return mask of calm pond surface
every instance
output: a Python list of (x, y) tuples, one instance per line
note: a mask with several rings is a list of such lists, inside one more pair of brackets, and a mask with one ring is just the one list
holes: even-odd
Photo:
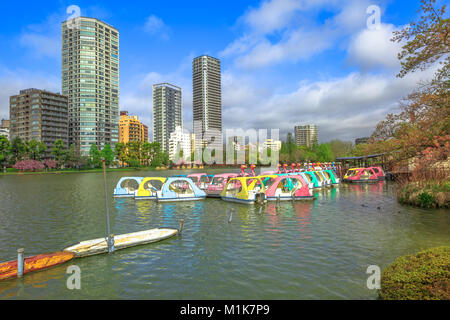
[[(169, 176), (183, 171), (108, 172), (109, 203), (113, 233), (119, 234), (161, 227), (178, 228), (180, 219), (185, 219), (183, 234), (161, 242), (120, 250), (111, 255), (106, 254), (73, 260), (63, 265), (44, 271), (25, 275), (21, 281), (16, 279), (0, 282), (0, 299), (375, 299), (378, 292), (366, 288), (368, 265), (377, 265), (383, 268), (394, 261), (396, 257), (431, 247), (450, 244), (450, 213), (445, 210), (426, 210), (400, 205), (395, 200), (392, 183), (381, 182), (373, 185), (345, 185), (316, 192), (317, 201), (308, 202), (269, 203), (260, 211), (258, 206), (229, 203), (216, 198), (193, 202), (163, 203), (149, 200), (113, 199), (112, 193), (118, 179), (123, 176)], [(0, 176), (0, 262), (16, 260), (18, 248), (25, 248), (25, 256), (60, 250), (80, 241), (106, 236), (106, 222), (103, 177), (101, 173), (70, 173), (72, 174)], [(81, 290), (69, 290), (65, 284), (69, 276), (66, 271), (71, 264), (81, 268)], [(229, 210), (236, 209), (229, 224)]]

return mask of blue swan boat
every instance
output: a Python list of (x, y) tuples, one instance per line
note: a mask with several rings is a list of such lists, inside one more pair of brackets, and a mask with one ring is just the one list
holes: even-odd
[(143, 179), (143, 177), (122, 177), (118, 182), (115, 189), (114, 190), (114, 194), (113, 196), (117, 198), (120, 197), (133, 197), (135, 196), (135, 192), (139, 189), (139, 186)]
[(201, 200), (206, 198), (206, 193), (198, 187), (195, 184), (191, 179), (183, 177), (169, 177), (162, 187), (157, 193), (157, 201), (184, 201)]

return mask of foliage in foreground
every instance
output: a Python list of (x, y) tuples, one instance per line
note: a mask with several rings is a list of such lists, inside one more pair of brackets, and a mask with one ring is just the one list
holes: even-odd
[(438, 247), (425, 250), (413, 255), (405, 256), (397, 258), (394, 263), (383, 270), (381, 278), (381, 283), (380, 298), (387, 300), (450, 300), (450, 246), (444, 247)]

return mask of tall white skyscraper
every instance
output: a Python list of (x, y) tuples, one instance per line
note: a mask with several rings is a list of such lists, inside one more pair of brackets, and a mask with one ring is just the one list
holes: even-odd
[(183, 126), (182, 119), (182, 89), (176, 86), (168, 83), (153, 84), (153, 141), (160, 143), (162, 150), (169, 152), (169, 144), (170, 134), (175, 131), (177, 126), (181, 127)]
[(107, 142), (113, 146), (118, 141), (119, 105), (119, 33), (117, 29), (95, 18), (80, 17), (62, 22), (62, 94), (68, 96), (69, 124), (69, 144), (75, 144), (81, 155), (88, 155), (92, 144), (96, 144), (101, 149)]
[[(211, 143), (211, 139), (208, 130), (213, 130), (222, 134), (222, 113), (221, 90), (221, 68), (220, 61), (216, 58), (205, 55), (197, 57), (193, 61), (193, 120), (194, 122), (193, 127), (197, 146), (204, 146)], [(222, 145), (222, 137), (218, 141), (214, 141), (213, 144), (218, 144)]]

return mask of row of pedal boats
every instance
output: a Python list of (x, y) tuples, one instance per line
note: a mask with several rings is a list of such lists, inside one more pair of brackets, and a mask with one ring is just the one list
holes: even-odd
[(332, 168), (316, 168), (308, 171), (298, 170), (293, 167), (289, 170), (279, 168), (274, 171), (267, 171), (257, 175), (254, 170), (255, 166), (251, 165), (251, 172), (245, 172), (246, 167), (242, 165), (240, 173), (224, 173), (213, 175), (209, 175), (205, 173), (195, 173), (187, 175), (177, 175), (170, 177), (122, 177), (114, 190), (114, 197), (129, 197), (139, 200), (156, 200), (161, 202), (202, 200), (208, 197), (218, 198), (227, 201), (250, 204), (257, 202), (292, 200), (314, 200), (313, 189), (331, 187), (339, 184), (340, 180)]

